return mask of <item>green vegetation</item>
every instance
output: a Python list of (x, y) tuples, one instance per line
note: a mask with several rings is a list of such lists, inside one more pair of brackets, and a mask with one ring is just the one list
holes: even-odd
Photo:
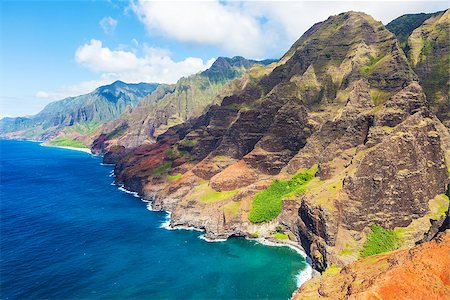
[(258, 231), (255, 232), (250, 234), (250, 237), (253, 238), (258, 238), (260, 236), (260, 232)]
[(289, 239), (288, 235), (284, 233), (277, 232), (273, 235), (274, 237), (275, 238), (281, 240), (287, 240)]
[(450, 201), (448, 196), (444, 194), (436, 196), (433, 200), (430, 201), (431, 212), (431, 216), (430, 216), (432, 220), (438, 220), (445, 215), (449, 208), (449, 203)]
[(369, 61), (369, 65), (363, 66), (360, 70), (362, 73), (369, 74), (373, 69), (380, 61), (384, 56), (383, 54), (382, 56), (376, 57), (370, 56)]
[(253, 200), (251, 210), (248, 217), (251, 222), (255, 223), (259, 223), (272, 220), (280, 214), (282, 209), (282, 199), (289, 196), (300, 195), (306, 191), (305, 185), (314, 177), (317, 167), (313, 167), (305, 172), (302, 172), (295, 175), (289, 180), (274, 180), (268, 188), (256, 194)]
[(97, 132), (99, 128), (103, 123), (101, 122), (97, 122), (91, 121), (93, 122), (81, 122), (77, 123), (72, 126), (66, 127), (64, 130), (67, 132), (73, 132), (78, 133), (84, 135), (91, 135)]
[(375, 224), (371, 226), (371, 232), (369, 233), (366, 241), (363, 245), (363, 249), (359, 252), (361, 257), (365, 257), (385, 252), (392, 251), (398, 248), (400, 243), (400, 240), (397, 234), (392, 230), (383, 228), (382, 226)]
[(152, 170), (152, 174), (157, 176), (162, 174), (170, 169), (172, 165), (172, 162), (170, 161), (164, 161), (163, 164), (153, 169)]
[(322, 274), (322, 275), (327, 276), (338, 274), (338, 273), (343, 269), (339, 267), (334, 264), (331, 264)]
[(195, 146), (198, 142), (198, 140), (194, 140), (184, 139), (180, 141), (179, 144), (186, 147), (190, 147)]
[(193, 198), (197, 199), (202, 202), (207, 203), (212, 203), (229, 198), (236, 194), (238, 191), (238, 189), (230, 191), (217, 191), (212, 188), (208, 185), (208, 182), (206, 182), (196, 187), (195, 186), (195, 191), (191, 194), (191, 198)]
[(183, 156), (189, 153), (186, 151), (182, 151), (178, 150), (175, 146), (175, 148), (168, 149), (165, 153), (166, 157), (173, 160)]
[(167, 175), (167, 179), (170, 181), (175, 181), (179, 179), (180, 177), (181, 179), (182, 174), (177, 174), (175, 175)]
[(338, 255), (343, 256), (353, 256), (353, 255), (358, 253), (357, 247), (355, 243), (354, 242), (352, 243), (347, 243), (345, 244), (345, 248), (341, 251), (340, 251)]
[(421, 13), (419, 14), (409, 14), (401, 16), (387, 24), (386, 26), (388, 30), (389, 30), (396, 35), (399, 41), (402, 48), (407, 52), (410, 49), (407, 46), (407, 42), (408, 38), (413, 31), (423, 23), (426, 19), (430, 18), (433, 14), (429, 14)]
[(65, 137), (61, 136), (49, 141), (50, 145), (59, 146), (71, 147), (78, 148), (88, 148), (88, 146), (86, 145), (81, 141)]
[[(384, 103), (391, 95), (391, 93), (389, 92), (374, 88), (373, 87), (370, 91), (370, 94), (373, 100), (375, 105), (378, 106)], [(381, 107), (377, 109), (377, 108), (374, 109), (374, 113), (375, 112), (382, 108)]]
[(225, 199), (226, 199), (234, 195), (237, 191), (222, 191), (224, 192), (215, 191), (215, 190), (211, 188), (211, 189), (207, 191), (200, 197), (200, 201), (208, 203), (215, 202)]
[(124, 134), (128, 128), (127, 126), (120, 126), (112, 131), (112, 132), (107, 135), (107, 139), (112, 139), (120, 136)]
[(236, 201), (231, 201), (223, 206), (224, 211), (233, 216), (237, 215), (240, 207), (241, 203)]

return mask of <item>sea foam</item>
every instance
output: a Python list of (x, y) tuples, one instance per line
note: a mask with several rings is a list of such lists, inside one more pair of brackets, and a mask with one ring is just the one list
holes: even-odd
[(137, 192), (133, 192), (126, 189), (122, 186), (119, 186), (118, 189), (123, 192), (130, 194), (137, 198), (140, 198), (139, 194)]
[(297, 287), (299, 288), (307, 281), (312, 278), (312, 274), (313, 270), (310, 264), (308, 262), (306, 268), (300, 271), (299, 274), (296, 275), (296, 279)]

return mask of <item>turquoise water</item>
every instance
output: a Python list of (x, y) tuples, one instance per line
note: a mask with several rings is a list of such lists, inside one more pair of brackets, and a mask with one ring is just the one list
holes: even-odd
[(162, 212), (152, 212), (146, 209), (146, 204), (131, 195), (118, 190), (110, 176), (112, 168), (100, 165), (101, 159), (85, 153), (52, 147), (43, 147), (33, 142), (0, 141), (1, 158), (0, 215), (1, 219), (0, 294), (1, 299), (236, 299), (287, 299), (296, 288), (296, 276), (306, 265), (302, 257), (294, 251), (286, 247), (270, 247), (240, 238), (234, 238), (224, 242), (209, 243), (199, 239), (201, 232), (163, 229), (161, 225), (165, 220), (166, 214)]

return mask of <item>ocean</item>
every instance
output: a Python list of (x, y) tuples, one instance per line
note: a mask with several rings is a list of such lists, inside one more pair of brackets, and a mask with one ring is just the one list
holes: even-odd
[(297, 286), (297, 275), (308, 266), (302, 256), (288, 247), (271, 247), (241, 238), (232, 238), (224, 242), (207, 242), (201, 239), (202, 232), (183, 230), (167, 230), (162, 228), (167, 216), (166, 212), (153, 212), (146, 209), (147, 204), (130, 194), (119, 190), (113, 183), (112, 166), (101, 166), (101, 158), (83, 152), (51, 147), (44, 147), (35, 142), (7, 141), (1, 140), (0, 148), (0, 299), (288, 299)]

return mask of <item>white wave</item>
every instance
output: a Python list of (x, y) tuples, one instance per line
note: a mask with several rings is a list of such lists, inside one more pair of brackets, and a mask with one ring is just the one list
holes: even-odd
[(123, 192), (130, 194), (137, 198), (140, 198), (139, 194), (137, 192), (133, 192), (126, 189), (122, 186), (119, 186), (118, 189)]
[(107, 176), (111, 177), (115, 177), (114, 170), (111, 170), (110, 174)]
[(255, 241), (261, 244), (269, 246), (288, 247), (292, 249), (302, 256), (307, 264), (306, 268), (300, 271), (296, 276), (296, 280), (297, 286), (298, 288), (307, 281), (312, 278), (312, 274), (313, 270), (311, 266), (309, 256), (308, 258), (306, 254), (302, 249), (291, 244), (283, 243), (279, 243), (270, 241), (263, 238), (257, 238), (259, 239), (255, 239)]
[(257, 242), (264, 245), (270, 246), (283, 247), (287, 247), (292, 249), (302, 256), (302, 257), (306, 259), (307, 257), (306, 253), (300, 248), (295, 246), (291, 244), (285, 243), (278, 243), (270, 241), (264, 238), (256, 238), (258, 239), (253, 239)]
[[(102, 166), (115, 166), (115, 164), (112, 164), (104, 163), (103, 162), (99, 164)], [(93, 154), (93, 155), (97, 156), (101, 156), (99, 155), (97, 155)]]
[(176, 226), (172, 227), (170, 222), (171, 220), (171, 214), (173, 213), (165, 211), (167, 213), (163, 223), (161, 223), (160, 228), (162, 228), (168, 230), (184, 230), (195, 231), (204, 232), (204, 230), (198, 228), (186, 226)]
[(165, 219), (165, 220), (162, 224), (161, 222), (160, 228), (162, 228), (168, 230), (173, 230), (175, 229), (170, 226), (171, 214), (171, 212), (167, 212)]
[(203, 240), (207, 242), (224, 242), (228, 240), (226, 239), (210, 239), (205, 236), (205, 234), (201, 235), (198, 238)]
[(312, 278), (312, 274), (313, 270), (310, 264), (308, 262), (307, 265), (305, 269), (300, 271), (300, 273), (296, 275), (296, 279), (297, 287), (299, 288), (307, 281)]
[(141, 202), (142, 201), (147, 204), (146, 205), (147, 210), (154, 212), (159, 211), (159, 210), (153, 208), (153, 201), (149, 200), (148, 200), (141, 198)]

